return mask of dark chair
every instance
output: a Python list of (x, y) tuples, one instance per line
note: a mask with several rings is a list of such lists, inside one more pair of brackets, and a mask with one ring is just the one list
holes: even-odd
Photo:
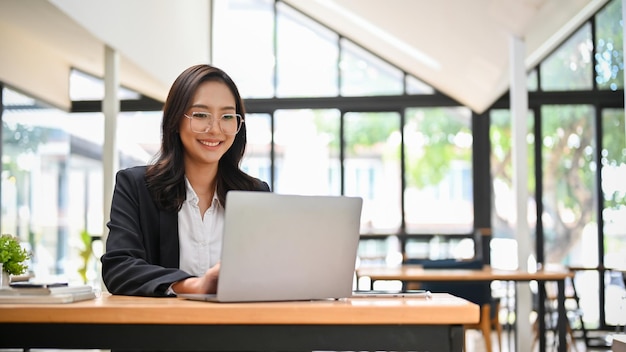
[[(583, 313), (580, 305), (580, 301), (573, 278), (565, 278), (566, 294), (565, 299), (566, 303), (565, 305), (567, 317), (566, 324), (566, 341), (568, 350), (577, 351), (576, 341), (576, 337), (572, 328), (574, 323), (579, 323), (586, 348), (601, 347), (605, 349), (611, 346), (594, 346), (589, 337), (583, 319)], [(546, 329), (552, 331), (553, 335), (557, 336), (558, 307), (556, 283), (545, 283), (543, 289), (545, 300), (544, 304), (545, 310), (545, 323)], [(533, 322), (533, 340), (530, 348), (534, 348), (538, 340), (538, 331), (539, 317)], [(538, 312), (539, 296), (537, 292), (533, 292), (533, 310)], [(553, 342), (553, 346), (556, 350), (558, 340), (555, 338)], [(567, 303), (572, 300), (571, 304)], [(576, 270), (569, 269), (575, 272)]]
[[(480, 282), (461, 282), (457, 281), (449, 282), (441, 282), (424, 282), (420, 283), (420, 288), (428, 290), (432, 292), (445, 292), (472, 302), (480, 306), (480, 320), (477, 324), (465, 325), (465, 329), (476, 329), (481, 330), (485, 341), (486, 352), (492, 352), (491, 333), (494, 329), (497, 333), (499, 349), (501, 351), (502, 342), (501, 344), (502, 327), (499, 321), (500, 299), (492, 296), (490, 281)], [(453, 259), (435, 260), (420, 260), (410, 259), (405, 261), (405, 264), (419, 264), (425, 269), (472, 269), (479, 270), (483, 268), (483, 262), (475, 260), (467, 261)]]

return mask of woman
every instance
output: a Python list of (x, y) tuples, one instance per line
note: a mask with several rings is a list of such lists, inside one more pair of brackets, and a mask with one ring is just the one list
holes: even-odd
[(118, 171), (112, 202), (106, 250), (101, 259), (104, 284), (112, 294), (151, 296), (167, 296), (179, 293), (215, 293), (217, 284), (226, 193), (231, 190), (246, 190), (269, 191), (268, 184), (248, 175), (238, 168), (246, 147), (246, 132), (243, 103), (235, 84), (224, 71), (208, 65), (196, 65), (185, 70), (173, 83), (164, 106), (162, 124), (162, 141), (160, 151), (154, 164)]

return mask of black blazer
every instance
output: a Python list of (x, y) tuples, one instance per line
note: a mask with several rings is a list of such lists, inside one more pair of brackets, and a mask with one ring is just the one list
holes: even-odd
[[(101, 256), (103, 280), (109, 292), (115, 294), (146, 296), (166, 296), (167, 290), (172, 283), (194, 276), (179, 269), (179, 250), (178, 211), (160, 211), (149, 194), (145, 180), (146, 166), (139, 166), (118, 171), (112, 200), (110, 220), (107, 224), (109, 230), (105, 253)], [(270, 191), (267, 183), (260, 181), (258, 191)]]

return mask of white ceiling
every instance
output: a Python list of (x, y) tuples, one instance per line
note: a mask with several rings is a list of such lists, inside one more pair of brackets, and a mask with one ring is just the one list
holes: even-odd
[(122, 85), (158, 100), (164, 101), (170, 86), (178, 73), (192, 64), (208, 61), (210, 52), (210, 0), (89, 0), (0, 0), (0, 81), (57, 107), (68, 111), (71, 105), (68, 86), (69, 73), (72, 67), (98, 77), (104, 77), (105, 46), (114, 49), (119, 55), (119, 80)]
[(422, 80), (477, 112), (482, 112), (509, 89), (509, 55), (510, 37), (514, 35), (524, 39), (527, 54), (525, 59), (527, 68), (532, 68), (568, 35), (600, 8), (607, 1), (581, 0), (384, 0), (285, 0), (291, 5)]
[[(531, 68), (608, 0), (284, 0), (289, 4), (430, 85), (480, 113), (509, 89), (509, 48), (511, 35), (524, 39), (527, 54), (525, 60), (527, 68)], [(186, 28), (170, 18), (146, 18), (145, 10), (159, 5), (169, 9), (155, 15), (171, 15), (173, 8), (178, 16), (208, 16), (210, 0), (189, 0), (182, 2), (173, 0), (91, 1), (87, 3), (80, 0), (0, 0), (0, 81), (63, 108), (69, 108), (69, 96), (61, 99), (49, 90), (67, 89), (66, 84), (56, 82), (62, 75), (51, 72), (57, 67), (75, 67), (98, 76), (103, 74), (104, 44), (119, 50), (122, 71), (120, 77), (122, 84), (153, 98), (163, 100), (174, 76), (188, 62), (165, 59), (180, 57), (180, 51), (166, 48), (178, 43), (148, 35), (154, 31), (173, 33), (192, 42), (198, 35), (198, 28)], [(74, 20), (79, 13), (68, 14), (60, 9), (86, 5), (94, 9), (93, 15), (114, 30), (130, 45), (120, 45), (117, 38), (104, 31), (99, 32), (90, 27), (92, 19)], [(210, 51), (202, 47), (192, 60), (199, 61)], [(152, 27), (128, 27), (141, 18)], [(153, 60), (142, 62), (141, 53), (147, 51), (152, 55)], [(118, 12), (109, 14), (101, 13), (113, 4)], [(126, 17), (118, 11), (128, 8), (134, 13)], [(139, 51), (135, 43), (143, 43)], [(210, 38), (206, 32), (202, 38)]]

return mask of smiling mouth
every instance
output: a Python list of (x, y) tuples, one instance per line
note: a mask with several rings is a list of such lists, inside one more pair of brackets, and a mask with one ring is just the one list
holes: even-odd
[(218, 146), (221, 142), (217, 141), (219, 142), (198, 141), (202, 144), (206, 146), (213, 147)]

